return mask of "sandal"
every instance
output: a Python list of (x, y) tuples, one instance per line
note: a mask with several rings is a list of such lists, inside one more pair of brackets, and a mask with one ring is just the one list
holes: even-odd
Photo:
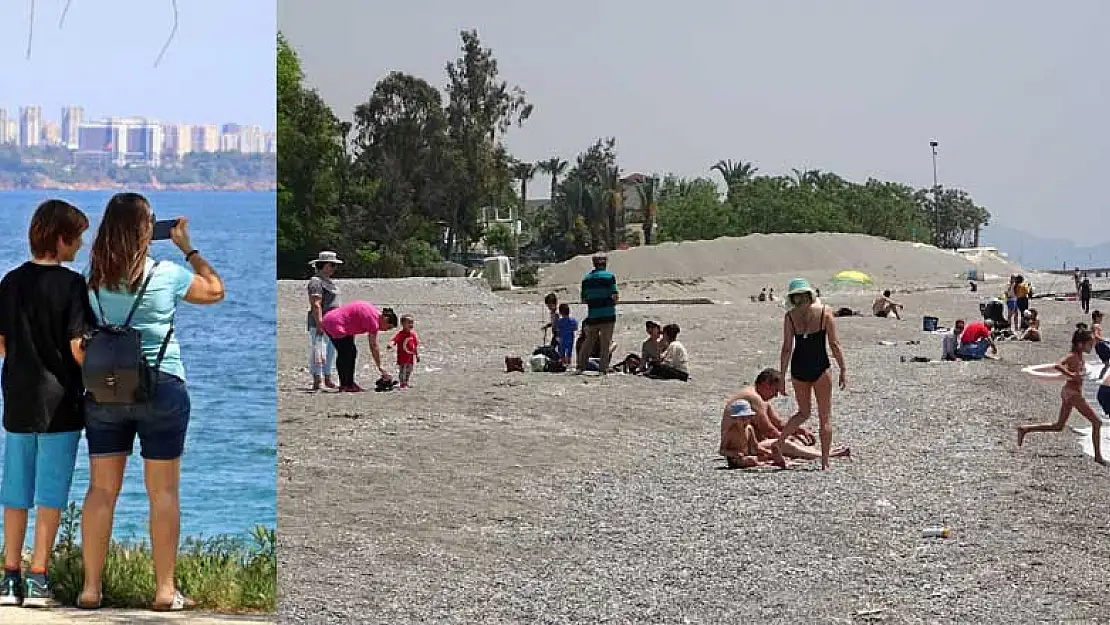
[(186, 597), (179, 591), (175, 591), (174, 597), (172, 601), (168, 603), (153, 603), (152, 610), (158, 612), (168, 612), (185, 611), (194, 609), (196, 605), (195, 601)]
[(98, 595), (95, 601), (87, 601), (83, 596), (79, 596), (76, 602), (76, 608), (83, 610), (97, 610), (101, 608), (102, 602), (102, 595)]

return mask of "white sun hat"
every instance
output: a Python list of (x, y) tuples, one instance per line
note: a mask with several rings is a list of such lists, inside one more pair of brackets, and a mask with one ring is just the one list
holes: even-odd
[(316, 267), (319, 263), (343, 264), (343, 261), (339, 259), (337, 253), (333, 251), (321, 251), (318, 256), (318, 258), (309, 262), (309, 266)]

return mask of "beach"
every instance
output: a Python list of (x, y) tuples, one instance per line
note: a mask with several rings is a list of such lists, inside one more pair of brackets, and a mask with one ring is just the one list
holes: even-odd
[[(645, 256), (611, 262), (627, 300), (708, 298), (712, 305), (627, 304), (620, 307), (618, 358), (640, 347), (645, 319), (678, 323), (692, 360), (690, 383), (538, 373), (504, 374), (505, 355), (528, 356), (542, 338), (543, 293), (550, 288), (577, 301), (573, 262), (545, 273), (541, 288), (493, 294), (478, 281), (434, 279), (340, 281), (343, 301), (362, 298), (413, 315), (425, 349), (410, 390), (387, 393), (307, 393), (304, 281), (278, 283), (279, 582), (284, 589), (278, 610), (285, 623), (721, 622), (735, 617), (758, 622), (854, 623), (1107, 622), (1110, 612), (1105, 586), (1110, 543), (1102, 539), (1110, 513), (1110, 471), (1085, 456), (1074, 433), (1030, 435), (1018, 450), (1015, 426), (1056, 417), (1059, 385), (1032, 381), (1019, 369), (1060, 358), (1081, 311), (1075, 303), (1038, 301), (1047, 340), (1041, 344), (1004, 342), (1000, 360), (966, 363), (902, 362), (916, 356), (939, 358), (941, 336), (922, 332), (921, 316), (976, 318), (980, 299), (1001, 285), (968, 294), (959, 266), (899, 248), (871, 258), (857, 241), (744, 270), (744, 255), (712, 272), (705, 263), (727, 258), (721, 251), (686, 249), (683, 258), (705, 257), (672, 271)], [(826, 473), (812, 465), (786, 470), (727, 471), (716, 453), (723, 398), (778, 362), (784, 310), (780, 304), (749, 301), (765, 285), (782, 293), (789, 278), (805, 274), (821, 287), (826, 304), (869, 312), (874, 290), (834, 287), (827, 278), (840, 269), (864, 269), (876, 277), (875, 288), (892, 287), (907, 309), (905, 322), (864, 316), (838, 320), (848, 364), (848, 389), (834, 393), (834, 442), (851, 445), (854, 461), (834, 460)], [(923, 529), (950, 526), (950, 539), (923, 539)], [(359, 367), (371, 362), (364, 338), (359, 343)], [(775, 401), (780, 413), (792, 413), (793, 397)], [(359, 369), (364, 387), (373, 382), (372, 370)], [(987, 273), (1007, 274), (1004, 262)]]
[(19, 623), (19, 625), (58, 625), (69, 624), (92, 625), (133, 625), (170, 623), (188, 625), (235, 625), (249, 623), (274, 623), (274, 616), (253, 616), (219, 615), (194, 612), (157, 613), (146, 610), (125, 610), (107, 609), (92, 611), (69, 609), (38, 610), (32, 609), (6, 608), (0, 611), (0, 623)]

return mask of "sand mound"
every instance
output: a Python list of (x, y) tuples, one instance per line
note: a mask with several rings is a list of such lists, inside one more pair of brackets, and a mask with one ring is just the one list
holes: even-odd
[[(1006, 275), (1019, 270), (1018, 266), (996, 256), (982, 256), (973, 260), (955, 252), (923, 244), (889, 240), (860, 234), (828, 233), (792, 234), (755, 234), (739, 238), (725, 237), (712, 240), (669, 243), (614, 252), (610, 254), (610, 268), (621, 281), (643, 281), (721, 276), (773, 274), (797, 274), (819, 281), (841, 270), (852, 269), (865, 272), (878, 279), (911, 281), (954, 280), (973, 267), (988, 275)], [(543, 269), (540, 280), (543, 286), (575, 285), (591, 267), (590, 256), (580, 256)]]

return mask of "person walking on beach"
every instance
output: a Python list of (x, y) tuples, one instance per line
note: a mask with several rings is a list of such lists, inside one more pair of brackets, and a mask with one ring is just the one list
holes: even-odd
[[(191, 269), (166, 261), (155, 262), (149, 254), (155, 218), (147, 198), (135, 193), (116, 194), (108, 203), (90, 253), (88, 272), (88, 299), (101, 327), (120, 323), (141, 333), (141, 354), (154, 373), (150, 397), (130, 403), (98, 403), (92, 394), (86, 395), (86, 434), (90, 459), (89, 485), (82, 510), (81, 524), (84, 573), (84, 586), (78, 599), (78, 608), (99, 608), (102, 595), (102, 576), (112, 529), (114, 511), (122, 485), (126, 463), (137, 435), (140, 443), (146, 489), (150, 505), (150, 534), (155, 583), (154, 611), (180, 611), (195, 605), (177, 590), (174, 577), (180, 530), (179, 471), (191, 409), (180, 345), (174, 334), (174, 319), (181, 301), (197, 305), (213, 305), (225, 299), (224, 282), (200, 252), (191, 245), (187, 218), (178, 218), (169, 235)], [(95, 334), (89, 340), (84, 374), (89, 377)]]
[[(74, 206), (56, 199), (41, 203), (32, 217), (29, 236), (32, 259), (5, 275), (0, 284), (0, 357), (4, 358), (2, 378), (3, 399), (4, 457), (0, 502), (3, 506), (4, 544), (4, 574), (0, 586), (0, 606), (51, 607), (57, 606), (48, 578), (49, 563), (63, 511), (67, 505), (85, 413), (82, 398), (84, 391), (80, 367), (82, 339), (94, 322), (84, 277), (61, 264), (73, 261), (83, 242), (81, 237), (90, 225), (86, 216)], [(22, 553), (28, 522), (28, 511), (35, 506), (36, 516), (31, 563), (26, 579), (22, 574)]]
[(1088, 276), (1084, 274), (1079, 284), (1078, 295), (1083, 312), (1086, 314), (1090, 314), (1090, 302), (1092, 294), (1092, 287)]
[(312, 390), (319, 390), (322, 384), (328, 388), (337, 388), (331, 377), (335, 366), (336, 352), (335, 347), (322, 329), (322, 317), (328, 312), (339, 306), (339, 292), (331, 277), (343, 262), (334, 251), (321, 251), (317, 258), (309, 263), (316, 273), (309, 281), (307, 288), (309, 299), (309, 310), (306, 324), (309, 337), (309, 368), (313, 379)]
[(398, 317), (391, 308), (378, 309), (367, 301), (357, 300), (330, 310), (322, 319), (322, 327), (336, 347), (337, 353), (337, 368), (341, 392), (362, 392), (361, 387), (355, 383), (354, 375), (356, 370), (357, 356), (356, 337), (363, 334), (367, 335), (372, 358), (380, 374), (380, 379), (391, 379), (382, 362), (377, 333), (388, 331), (398, 326)]
[(400, 318), (401, 330), (395, 334), (390, 343), (390, 348), (395, 346), (397, 351), (397, 360), (400, 388), (405, 389), (409, 388), (412, 374), (416, 362), (419, 362), (419, 339), (414, 329), (414, 318), (410, 315), (405, 315)]
[(1093, 333), (1085, 329), (1078, 329), (1073, 333), (1071, 347), (1068, 354), (1056, 363), (1055, 368), (1064, 378), (1065, 383), (1061, 391), (1061, 405), (1056, 422), (1018, 426), (1017, 446), (1021, 447), (1027, 434), (1031, 432), (1059, 432), (1064, 429), (1072, 411), (1076, 409), (1090, 424), (1095, 462), (1105, 465), (1109, 464), (1101, 455), (1101, 421), (1087, 402), (1082, 393), (1086, 372), (1084, 355), (1092, 351), (1094, 343)]
[(1102, 324), (1103, 320), (1103, 314), (1100, 310), (1096, 310), (1091, 313), (1092, 317), (1091, 331), (1095, 341), (1094, 350), (1099, 359), (1102, 363), (1103, 367), (1098, 377), (1101, 378), (1105, 376), (1110, 368), (1110, 342), (1107, 341), (1103, 334)]
[[(784, 441), (794, 434), (811, 415), (813, 397), (817, 402), (821, 451), (821, 468), (828, 469), (832, 436), (831, 416), (832, 404), (832, 380), (828, 349), (831, 349), (839, 369), (839, 388), (844, 389), (847, 384), (845, 361), (837, 330), (836, 321), (832, 312), (817, 299), (814, 289), (806, 279), (798, 278), (789, 282), (787, 298), (791, 306), (784, 319), (782, 346), (780, 352), (780, 371), (786, 371), (788, 364), (797, 403), (797, 411), (784, 426), (774, 447), (775, 458), (784, 464), (782, 453)], [(779, 383), (781, 392), (786, 393), (785, 380)]]
[(596, 348), (600, 350), (599, 363), (599, 373), (604, 376), (608, 373), (612, 354), (611, 344), (617, 316), (616, 307), (619, 297), (615, 276), (607, 270), (607, 255), (600, 253), (594, 255), (592, 260), (594, 269), (585, 275), (581, 283), (581, 301), (587, 305), (588, 309), (587, 317), (581, 322), (583, 341), (578, 351), (577, 366), (578, 374), (587, 371), (589, 358)]

